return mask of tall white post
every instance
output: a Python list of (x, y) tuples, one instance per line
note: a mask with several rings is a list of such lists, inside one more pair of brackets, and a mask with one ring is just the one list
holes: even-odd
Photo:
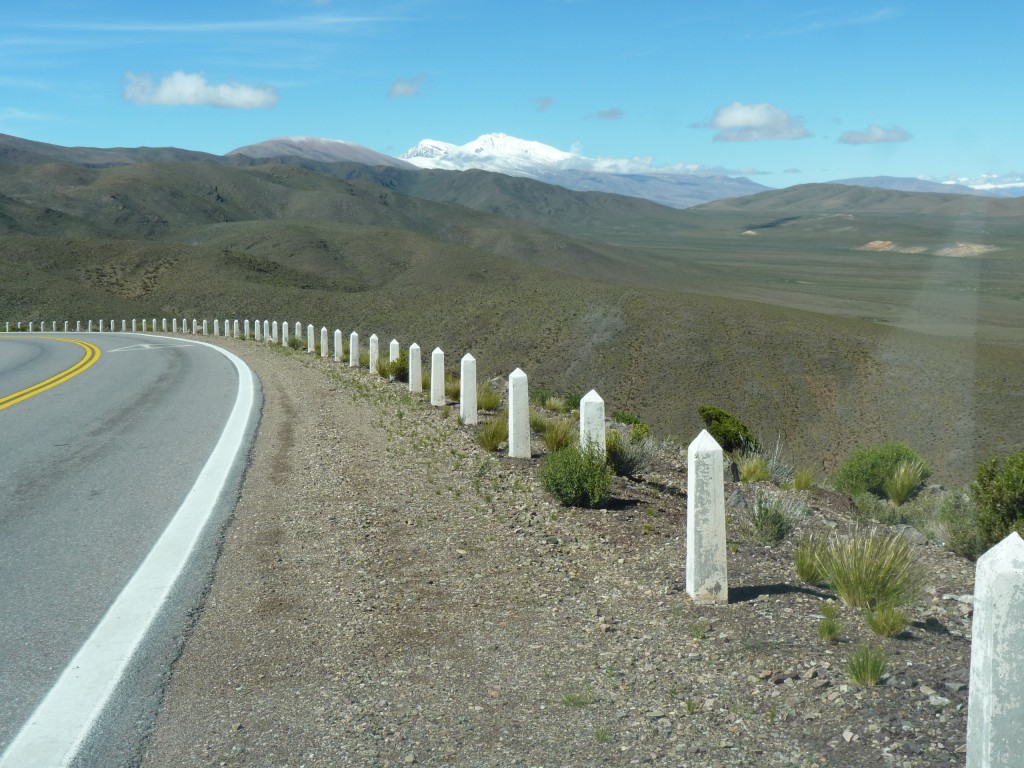
[(343, 335), (340, 329), (336, 329), (333, 334), (333, 360), (337, 363), (341, 361), (343, 350)]
[(312, 354), (315, 352), (315, 330), (313, 324), (307, 324), (307, 353)]
[(150, 330), (155, 333), (156, 331), (157, 326), (157, 322), (156, 318), (152, 318), (152, 321), (150, 326)]
[(131, 331), (132, 333), (136, 333), (137, 328), (136, 324), (136, 320), (134, 317), (131, 322)]
[(376, 334), (372, 334), (369, 339), (368, 345), (369, 349), (368, 356), (368, 366), (370, 371), (376, 372), (379, 358), (379, 340)]
[(127, 325), (126, 323), (126, 319), (122, 319), (121, 322), (121, 333), (126, 332)]
[(967, 732), (967, 768), (1013, 768), (1020, 765), (1024, 750), (1024, 541), (1017, 532), (1013, 532), (978, 559), (976, 567)]
[(162, 332), (166, 333), (168, 329), (167, 318), (166, 317), (162, 318), (161, 317), (161, 322)]
[(243, 321), (243, 328), (244, 338), (247, 339), (250, 337), (251, 326), (250, 325), (250, 321), (247, 317)]
[[(192, 335), (198, 335), (199, 331), (199, 323), (196, 318), (192, 318), (191, 331)], [(143, 320), (143, 331), (145, 331), (145, 320)]]
[(509, 424), (508, 450), (510, 458), (524, 458), (529, 459), (531, 455), (529, 414), (528, 383), (527, 374), (517, 367), (510, 375), (508, 380)]
[(76, 333), (80, 333), (81, 331), (81, 321), (79, 320), (80, 321), (76, 321)]
[[(68, 333), (69, 331), (69, 323), (68, 321), (64, 321), (64, 333)], [(8, 331), (9, 329), (9, 323), (8, 325)]]
[(326, 327), (322, 325), (320, 333), (321, 358), (325, 358), (329, 355), (328, 336), (328, 331)]
[(444, 352), (438, 347), (433, 350), (431, 357), (431, 377), (430, 402), (432, 406), (444, 406), (446, 402), (444, 374)]
[(296, 339), (301, 340), (302, 336), (302, 327), (300, 322), (296, 321), (294, 325), (294, 335)]
[(257, 319), (254, 324), (254, 339), (258, 342), (262, 340), (261, 326), (261, 322)]
[(727, 604), (728, 594), (723, 459), (723, 450), (707, 430), (703, 430), (688, 447), (687, 506), (686, 590), (694, 602), (700, 604)]
[(392, 339), (389, 346), (389, 362), (394, 362), (399, 359), (400, 355), (400, 347), (399, 343), (396, 339)]
[(277, 320), (274, 320), (271, 326), (271, 341), (275, 343), (278, 341), (279, 328), (279, 324)]
[(270, 320), (263, 320), (263, 341), (268, 344), (271, 342), (270, 327)]
[(281, 323), (281, 343), (282, 347), (289, 347), (289, 323), (286, 321)]
[(580, 400), (580, 446), (585, 450), (593, 450), (601, 456), (605, 455), (606, 447), (605, 403), (597, 392), (593, 389)]
[[(100, 333), (104, 332), (104, 319), (101, 318), (99, 321), (99, 331)], [(29, 332), (32, 332), (34, 323), (31, 320), (29, 323)]]
[(93, 321), (90, 319), (88, 322), (88, 332), (92, 333), (93, 329)]
[(468, 353), (461, 359), (460, 368), (460, 418), (463, 424), (472, 425), (477, 423), (477, 398), (476, 365), (475, 357)]
[(409, 392), (414, 393), (422, 392), (422, 371), (420, 357), (420, 348), (418, 344), (414, 343), (409, 347), (408, 359), (409, 371), (408, 369)]
[(240, 332), (239, 321), (237, 318), (233, 320), (233, 339), (240, 339)]
[(349, 339), (349, 367), (359, 367), (360, 349), (359, 336), (357, 332), (351, 331)]
[(208, 321), (204, 318), (202, 321), (202, 335), (207, 337), (208, 333)]
[(177, 320), (176, 316), (175, 318), (172, 318), (172, 333), (176, 334), (178, 331)]
[(220, 322), (218, 317), (213, 320), (213, 337), (220, 337)]

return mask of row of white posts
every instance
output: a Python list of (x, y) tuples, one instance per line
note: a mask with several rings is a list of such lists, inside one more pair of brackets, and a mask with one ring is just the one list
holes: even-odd
[[(968, 721), (967, 764), (969, 768), (1019, 768), (1024, 750), (1024, 539), (1013, 533), (978, 559), (976, 573)], [(687, 502), (686, 591), (697, 604), (727, 604), (728, 596), (723, 450), (705, 429), (688, 447)], [(508, 378), (509, 457), (530, 459), (528, 375), (518, 368)], [(580, 445), (603, 453), (606, 449), (604, 400), (593, 389), (580, 400)], [(289, 323), (237, 321), (213, 320), (213, 336), (254, 337), (257, 342), (289, 344)], [(468, 353), (461, 360), (460, 416), (464, 424), (477, 424), (476, 360)], [(438, 347), (431, 354), (431, 406), (445, 406), (444, 352)], [(421, 349), (415, 342), (408, 349), (410, 393), (422, 392)], [(208, 321), (182, 319), (180, 332), (208, 335)], [(348, 366), (358, 368), (360, 359), (359, 334), (350, 333)], [(376, 371), (379, 354), (378, 336), (369, 337), (369, 368)], [(343, 335), (339, 329), (333, 333), (333, 360), (341, 362)], [(317, 348), (314, 325), (306, 326), (307, 352), (313, 354)], [(328, 330), (322, 326), (319, 335), (320, 357), (328, 356)], [(393, 338), (388, 351), (391, 363), (400, 357), (400, 343)], [(170, 321), (170, 333), (179, 332), (177, 317)], [(301, 339), (302, 324), (294, 323), (294, 336)], [(168, 332), (168, 319), (161, 320), (161, 330)], [(141, 332), (147, 332), (147, 319), (141, 319)], [(148, 328), (155, 331), (158, 323), (154, 317)], [(130, 329), (135, 332), (139, 325), (133, 318)], [(82, 332), (82, 321), (76, 321), (76, 332)], [(99, 320), (99, 331), (105, 331), (105, 321)], [(121, 320), (121, 331), (126, 331), (127, 321)], [(64, 322), (64, 332), (70, 332), (69, 322)], [(33, 322), (28, 323), (29, 332), (36, 330)], [(90, 319), (86, 330), (94, 330)], [(107, 328), (114, 331), (113, 319)]]

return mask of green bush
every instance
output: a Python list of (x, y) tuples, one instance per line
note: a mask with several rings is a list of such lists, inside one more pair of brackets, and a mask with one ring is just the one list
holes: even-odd
[(978, 466), (976, 479), (971, 488), (972, 499), (976, 505), (979, 543), (981, 550), (985, 551), (1014, 531), (1024, 535), (1024, 451), (1010, 456), (1001, 462), (995, 458)]
[(723, 450), (728, 453), (741, 450), (760, 451), (760, 445), (750, 430), (734, 416), (714, 406), (706, 405), (700, 405), (697, 410), (698, 414), (703, 421), (707, 430), (715, 439)]
[(396, 360), (384, 363), (382, 358), (378, 358), (378, 372), (384, 377), (397, 382), (408, 382), (409, 378), (409, 371), (408, 354), (403, 349)]
[(903, 463), (920, 462), (920, 472), (919, 485), (930, 475), (927, 465), (915, 451), (905, 444), (897, 441), (891, 441), (880, 445), (861, 448), (854, 451), (839, 468), (833, 479), (833, 486), (836, 490), (854, 496), (867, 491), (880, 498), (887, 498), (885, 487)]
[(543, 487), (554, 495), (563, 504), (569, 506), (598, 507), (607, 497), (611, 486), (612, 473), (600, 452), (589, 449), (585, 450), (576, 445), (571, 445), (546, 456), (541, 465), (539, 475)]
[(749, 521), (753, 535), (758, 540), (767, 544), (775, 544), (787, 538), (794, 529), (796, 521), (802, 506), (783, 496), (760, 491), (755, 493), (749, 517)]
[(975, 561), (984, 551), (978, 518), (978, 507), (968, 494), (960, 492), (952, 492), (945, 495), (939, 504), (937, 516), (938, 520), (939, 533), (947, 548), (959, 555)]

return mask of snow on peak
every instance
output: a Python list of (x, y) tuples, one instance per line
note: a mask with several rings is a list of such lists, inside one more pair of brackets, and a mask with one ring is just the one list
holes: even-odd
[(400, 157), (420, 167), (454, 170), (464, 170), (472, 168), (522, 175), (527, 175), (554, 167), (565, 167), (574, 160), (580, 160), (578, 156), (538, 142), (524, 140), (501, 133), (484, 134), (469, 143), (460, 146), (434, 140), (423, 140)]

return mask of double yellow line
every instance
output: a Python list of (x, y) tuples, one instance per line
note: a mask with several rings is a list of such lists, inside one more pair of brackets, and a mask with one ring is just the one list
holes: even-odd
[(85, 352), (83, 358), (71, 367), (47, 379), (22, 390), (0, 398), (0, 411), (54, 387), (81, 373), (92, 365), (99, 359), (101, 352), (99, 348), (92, 344), (80, 340), (49, 337), (33, 337), (68, 342), (80, 346)]

